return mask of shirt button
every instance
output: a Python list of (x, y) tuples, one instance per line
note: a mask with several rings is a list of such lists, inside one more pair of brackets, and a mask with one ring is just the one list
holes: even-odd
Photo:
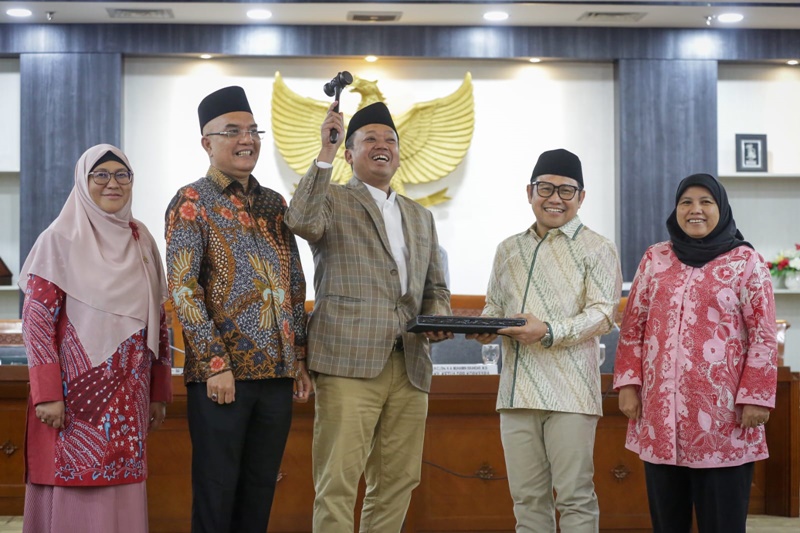
[(390, 269), (390, 274), (395, 275), (399, 274), (398, 273), (396, 269), (392, 269), (391, 271)]
[(145, 256), (143, 256), (144, 263), (147, 264), (149, 263), (149, 261), (147, 257)]

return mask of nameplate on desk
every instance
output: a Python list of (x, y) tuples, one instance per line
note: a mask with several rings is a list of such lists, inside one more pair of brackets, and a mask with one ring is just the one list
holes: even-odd
[(173, 376), (182, 376), (184, 372), (184, 371), (183, 367), (172, 367), (171, 371)]
[(496, 364), (483, 364), (480, 363), (476, 364), (433, 364), (433, 375), (494, 375), (498, 374), (498, 369)]

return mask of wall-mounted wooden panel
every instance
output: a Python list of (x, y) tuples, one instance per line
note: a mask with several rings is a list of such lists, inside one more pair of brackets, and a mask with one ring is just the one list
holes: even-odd
[(603, 61), (619, 59), (705, 59), (748, 61), (793, 58), (800, 49), (800, 30), (747, 30), (636, 28), (388, 26), (298, 26), (130, 24), (18, 25), (5, 25), (0, 35), (0, 54), (86, 52), (110, 52), (134, 55), (197, 54), (203, 52), (244, 56), (357, 56), (368, 54), (405, 57), (488, 58), (524, 58), (535, 56), (578, 60)]
[(717, 61), (622, 60), (618, 62), (617, 75), (618, 149), (620, 156), (618, 160), (620, 204), (621, 257), (624, 279), (631, 280), (644, 252), (649, 245), (668, 239), (665, 223), (667, 217), (674, 207), (674, 195), (679, 181), (690, 174), (702, 172), (717, 175)]
[(77, 160), (87, 148), (100, 143), (119, 145), (121, 126), (121, 87), (122, 59), (120, 54), (103, 54), (93, 53), (26, 54), (20, 56), (22, 127), (21, 132), (20, 209), (21, 216), (20, 257), (22, 263), (39, 234), (57, 216), (74, 184), (74, 170)]

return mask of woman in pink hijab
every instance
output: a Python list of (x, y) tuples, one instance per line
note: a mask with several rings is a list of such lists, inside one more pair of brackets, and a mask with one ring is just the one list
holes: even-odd
[(88, 149), (76, 163), (74, 187), (58, 217), (38, 238), (23, 267), (19, 283), (25, 295), (22, 317), (24, 338), (30, 372), (30, 389), (25, 447), (27, 483), (23, 532), (139, 533), (148, 531), (145, 480), (147, 476), (146, 435), (164, 421), (166, 402), (171, 400), (169, 346), (163, 306), (167, 295), (162, 263), (155, 241), (144, 225), (131, 217), (133, 173), (125, 155), (115, 146), (101, 144)]

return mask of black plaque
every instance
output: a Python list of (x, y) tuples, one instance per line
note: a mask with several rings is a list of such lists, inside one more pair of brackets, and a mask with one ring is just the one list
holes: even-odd
[(502, 318), (463, 316), (420, 315), (406, 323), (406, 331), (414, 333), (444, 331), (448, 332), (469, 334), (496, 333), (500, 329), (509, 327), (522, 326), (526, 324), (526, 320), (521, 318)]

